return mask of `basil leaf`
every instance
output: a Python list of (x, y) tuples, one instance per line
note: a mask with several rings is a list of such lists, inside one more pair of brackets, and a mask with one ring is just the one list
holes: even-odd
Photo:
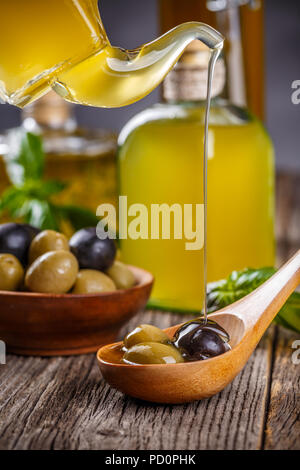
[(57, 207), (60, 212), (62, 217), (68, 220), (76, 231), (80, 229), (86, 227), (95, 226), (99, 223), (99, 219), (91, 210), (72, 205), (65, 205)]
[(11, 187), (4, 192), (0, 201), (0, 212), (9, 214), (13, 217), (19, 217), (19, 213), (24, 204), (27, 200), (26, 194), (21, 188)]
[(28, 201), (26, 207), (26, 211), (23, 215), (26, 222), (42, 230), (49, 229), (59, 231), (59, 219), (57, 216), (55, 208), (47, 201), (35, 200), (33, 199)]
[(20, 192), (17, 188), (13, 187), (11, 187), (4, 191), (0, 200), (0, 211), (1, 213), (6, 210), (9, 210), (15, 203), (15, 199), (19, 198)]
[(46, 180), (29, 180), (22, 186), (22, 190), (28, 195), (26, 196), (36, 199), (48, 199), (51, 195), (59, 193), (68, 186), (66, 183), (60, 181)]
[(21, 219), (41, 229), (49, 229), (58, 230), (64, 219), (76, 230), (89, 226), (95, 226), (99, 221), (95, 214), (87, 209), (72, 205), (66, 205), (60, 206), (51, 202), (51, 196), (59, 193), (65, 189), (67, 184), (61, 181), (43, 180), (45, 157), (42, 146), (42, 139), (37, 135), (20, 130), (10, 132), (8, 138), (9, 153), (5, 156), (5, 161), (7, 172), (12, 183), (12, 186), (2, 194), (0, 201), (0, 214), (6, 212), (13, 218)]
[(52, 195), (60, 193), (62, 191), (67, 188), (68, 184), (64, 182), (60, 181), (52, 180), (45, 180), (47, 181), (42, 181), (41, 194), (44, 197), (48, 197)]
[(279, 324), (283, 321), (286, 325), (286, 327), (294, 330), (300, 332), (300, 292), (294, 292), (287, 301), (280, 311), (275, 319)]
[(7, 173), (11, 183), (17, 186), (23, 185), (27, 180), (37, 180), (42, 178), (44, 169), (45, 158), (42, 146), (42, 139), (36, 135), (28, 132), (24, 132), (24, 130), (19, 130), (13, 131), (8, 135), (8, 142), (9, 152), (4, 157), (5, 160)]
[[(208, 284), (207, 289), (207, 298), (208, 312), (211, 313), (227, 306), (242, 298), (250, 293), (271, 277), (277, 270), (271, 266), (259, 269), (254, 269), (248, 268), (241, 271), (233, 271), (228, 278)], [(275, 320), (277, 323), (282, 325), (295, 331), (300, 332), (300, 294), (295, 291), (290, 297), (280, 311)]]

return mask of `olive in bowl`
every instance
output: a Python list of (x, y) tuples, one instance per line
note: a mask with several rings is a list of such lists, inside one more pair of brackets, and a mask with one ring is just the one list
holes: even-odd
[(74, 255), (67, 251), (62, 250), (58, 251), (52, 251), (44, 254), (34, 261), (27, 271), (25, 278), (25, 286), (32, 292), (42, 293), (63, 294), (68, 292), (74, 286), (78, 272), (78, 263)]
[(20, 287), (23, 281), (24, 277), (24, 271), (23, 267), (18, 259), (14, 255), (8, 254), (0, 254), (0, 290), (7, 291), (17, 291)]
[(79, 271), (72, 292), (74, 294), (93, 294), (98, 293), (111, 292), (116, 291), (116, 287), (113, 281), (108, 276), (101, 272), (96, 270), (83, 269)]
[(21, 263), (24, 267), (28, 261), (28, 254), (29, 248), (33, 238), (36, 236), (39, 230), (32, 226), (28, 224), (7, 223), (0, 225), (0, 253), (7, 254), (11, 254), (15, 256)]
[(104, 271), (111, 267), (115, 259), (116, 253), (116, 246), (113, 240), (108, 238), (103, 240), (98, 238), (95, 227), (91, 227), (89, 228), (85, 228), (80, 230), (73, 235), (69, 242), (70, 248), (72, 252), (76, 257), (79, 263), (80, 269), (88, 269)]
[(108, 275), (114, 282), (118, 290), (119, 289), (128, 289), (134, 286), (136, 282), (135, 278), (133, 274), (127, 266), (123, 263), (119, 261), (115, 261), (113, 264), (106, 272)]
[(33, 263), (37, 258), (45, 253), (52, 251), (58, 251), (60, 250), (69, 251), (69, 247), (68, 240), (64, 234), (57, 232), (53, 230), (44, 230), (37, 235), (32, 241), (29, 250), (29, 264)]

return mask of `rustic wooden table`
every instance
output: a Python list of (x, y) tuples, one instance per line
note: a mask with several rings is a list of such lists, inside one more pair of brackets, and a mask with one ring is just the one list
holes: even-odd
[[(292, 342), (300, 337), (282, 328), (271, 326), (244, 369), (229, 387), (213, 398), (187, 405), (165, 406), (148, 404), (131, 399), (112, 389), (101, 379), (94, 355), (60, 358), (41, 358), (8, 356), (6, 366), (0, 366), (0, 449), (117, 449), (121, 450), (146, 449), (154, 450), (239, 449), (300, 449), (299, 399), (300, 381), (299, 366), (292, 363)], [(277, 229), (279, 264), (300, 247), (300, 177), (282, 175), (278, 178)], [(128, 328), (142, 321), (167, 327), (182, 320), (178, 315), (147, 311), (136, 317)]]

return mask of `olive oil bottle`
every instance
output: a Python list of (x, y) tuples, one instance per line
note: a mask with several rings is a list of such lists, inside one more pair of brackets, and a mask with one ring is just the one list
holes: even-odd
[[(245, 109), (233, 105), (225, 99), (226, 79), (225, 63), (222, 58), (217, 61), (212, 90), (213, 98), (210, 115), (208, 141), (208, 198), (207, 255), (208, 281), (214, 281), (225, 277), (233, 270), (248, 267), (260, 267), (274, 264), (274, 162), (273, 147), (269, 137), (261, 122)], [(186, 204), (203, 203), (203, 188), (201, 181), (203, 170), (203, 150), (205, 105), (209, 51), (198, 41), (190, 45), (175, 68), (166, 78), (164, 84), (164, 96), (166, 103), (153, 106), (134, 117), (120, 133), (119, 170), (120, 194), (128, 197), (128, 205), (137, 203), (145, 205), (150, 211), (151, 204)], [(155, 307), (182, 310), (198, 310), (203, 301), (203, 293), (199, 288), (203, 274), (203, 250), (193, 251), (186, 250), (185, 239), (129, 239), (121, 240), (122, 257), (125, 262), (140, 266), (154, 273), (156, 280), (151, 303)]]
[[(32, 103), (22, 110), (22, 127), (27, 131), (41, 135), (43, 139), (43, 145), (46, 155), (45, 178), (67, 182), (66, 189), (57, 195), (55, 199), (57, 203), (72, 204), (88, 208), (95, 213), (99, 204), (106, 203), (116, 204), (116, 147), (117, 143), (115, 134), (109, 130), (81, 128), (77, 124), (73, 112), (73, 105), (65, 101), (52, 91), (39, 100)], [(13, 142), (15, 129), (11, 129), (0, 137), (0, 153), (5, 154), (9, 146)], [(1, 193), (8, 186), (9, 182), (5, 171), (4, 160), (0, 159), (0, 187)]]

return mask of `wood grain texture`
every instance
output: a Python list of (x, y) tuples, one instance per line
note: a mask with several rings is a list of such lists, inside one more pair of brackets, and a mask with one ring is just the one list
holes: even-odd
[[(289, 331), (277, 326), (273, 348), (272, 369), (271, 373), (270, 392), (266, 421), (264, 448), (278, 450), (287, 449), (300, 450), (300, 365), (293, 364), (292, 355), (295, 350), (290, 347), (295, 340), (300, 340), (300, 335)], [(300, 174), (295, 174), (282, 173), (277, 175), (276, 226), (277, 250), (277, 261), (279, 266), (300, 247)]]
[(277, 196), (276, 201), (276, 229), (277, 251), (277, 262), (279, 266), (295, 253), (300, 246), (300, 174), (281, 173), (277, 175), (276, 182), (276, 192)]
[[(288, 331), (279, 326), (275, 339), (274, 350), (275, 351), (271, 385), (270, 402), (267, 419), (265, 449), (288, 450), (300, 450), (300, 364), (293, 363), (292, 356), (296, 350), (292, 348), (292, 344), (296, 341), (300, 339), (300, 335)], [(297, 348), (300, 348), (300, 340)], [(300, 360), (300, 353), (298, 357)]]
[[(185, 406), (165, 406), (149, 405), (126, 397), (107, 386), (101, 378), (93, 355), (52, 359), (9, 356), (7, 365), (0, 368), (1, 391), (0, 414), (0, 449), (188, 449), (255, 449), (261, 447), (271, 350), (271, 334), (269, 333), (260, 344), (244, 370), (229, 387), (213, 398)], [(181, 316), (148, 312), (131, 322), (131, 327), (141, 322), (149, 322), (164, 327), (179, 322)]]

